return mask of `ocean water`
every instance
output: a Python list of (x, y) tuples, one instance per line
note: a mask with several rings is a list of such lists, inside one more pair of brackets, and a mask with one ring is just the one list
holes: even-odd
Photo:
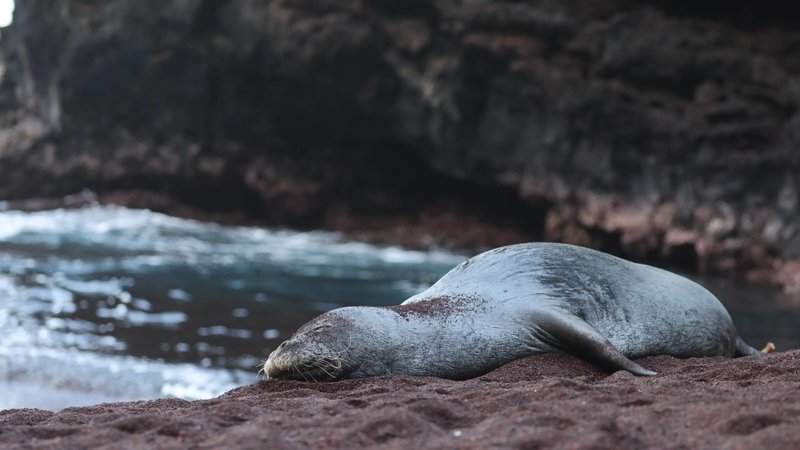
[[(37, 212), (0, 211), (0, 408), (34, 407), (55, 410), (70, 406), (171, 396), (188, 399), (210, 398), (237, 386), (256, 382), (259, 364), (292, 331), (321, 312), (345, 305), (394, 305), (427, 287), (468, 256), (440, 251), (425, 252), (345, 241), (334, 233), (290, 231), (216, 225), (171, 217), (149, 211), (107, 206)], [(699, 280), (724, 300), (743, 336), (756, 347), (771, 339), (782, 349), (800, 346), (800, 302), (770, 290), (711, 279)]]
[(344, 241), (332, 233), (279, 231), (258, 228), (223, 226), (176, 218), (144, 210), (100, 206), (82, 209), (33, 212), (0, 211), (0, 408), (35, 407), (55, 410), (68, 406), (171, 396), (189, 399), (211, 398), (237, 386), (257, 381), (258, 364), (302, 323), (327, 310), (342, 306), (395, 304), (423, 289), (465, 258), (446, 252), (423, 252)]

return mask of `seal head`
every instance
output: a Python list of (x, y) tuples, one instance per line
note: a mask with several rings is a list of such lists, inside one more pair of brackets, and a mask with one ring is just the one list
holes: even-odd
[(352, 365), (345, 363), (348, 350), (348, 346), (343, 344), (350, 341), (350, 327), (342, 323), (345, 319), (339, 314), (328, 312), (316, 318), (299, 329), (291, 339), (281, 343), (277, 349), (270, 354), (264, 365), (264, 372), (271, 378), (280, 378), (310, 381), (326, 381), (340, 378), (353, 369)]
[(391, 374), (389, 367), (400, 351), (395, 343), (401, 337), (398, 331), (398, 319), (396, 314), (383, 308), (365, 307), (345, 307), (324, 313), (301, 327), (290, 339), (284, 342), (270, 354), (263, 368), (269, 378), (292, 379), (308, 381), (327, 381), (345, 378), (356, 378)]

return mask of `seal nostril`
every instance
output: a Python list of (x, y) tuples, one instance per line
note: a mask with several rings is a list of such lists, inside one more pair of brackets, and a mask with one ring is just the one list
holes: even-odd
[(284, 341), (276, 348), (279, 350), (281, 350), (285, 348), (287, 344), (288, 341)]
[(271, 378), (275, 378), (283, 372), (272, 360), (268, 360), (265, 365), (264, 370), (268, 377)]

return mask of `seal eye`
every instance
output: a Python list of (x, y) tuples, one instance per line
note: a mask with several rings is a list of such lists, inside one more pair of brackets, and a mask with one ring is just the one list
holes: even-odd
[(327, 324), (321, 324), (314, 327), (309, 331), (312, 333), (319, 333), (327, 330), (331, 328), (331, 325)]

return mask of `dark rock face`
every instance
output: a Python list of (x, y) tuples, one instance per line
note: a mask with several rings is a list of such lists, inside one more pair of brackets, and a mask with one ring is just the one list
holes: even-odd
[(791, 7), (772, 2), (753, 10), (749, 2), (699, 2), (690, 7), (673, 7), (670, 2), (476, 1), (367, 2), (311, 0), (253, 1), (62, 1), (57, 5), (42, 0), (18, 2), (15, 20), (0, 41), (5, 69), (0, 96), (3, 130), (0, 134), (0, 198), (59, 196), (89, 187), (99, 193), (153, 191), (209, 211), (244, 211), (269, 223), (359, 230), (367, 222), (414, 216), (415, 224), (440, 223), (424, 217), (451, 215), (457, 231), (484, 223), (486, 237), (505, 232), (502, 238), (450, 242), (496, 244), (517, 239), (543, 238), (591, 245), (635, 257), (665, 259), (706, 269), (748, 273), (753, 277), (799, 287), (800, 225), (798, 210), (800, 156), (800, 32), (791, 24)]

